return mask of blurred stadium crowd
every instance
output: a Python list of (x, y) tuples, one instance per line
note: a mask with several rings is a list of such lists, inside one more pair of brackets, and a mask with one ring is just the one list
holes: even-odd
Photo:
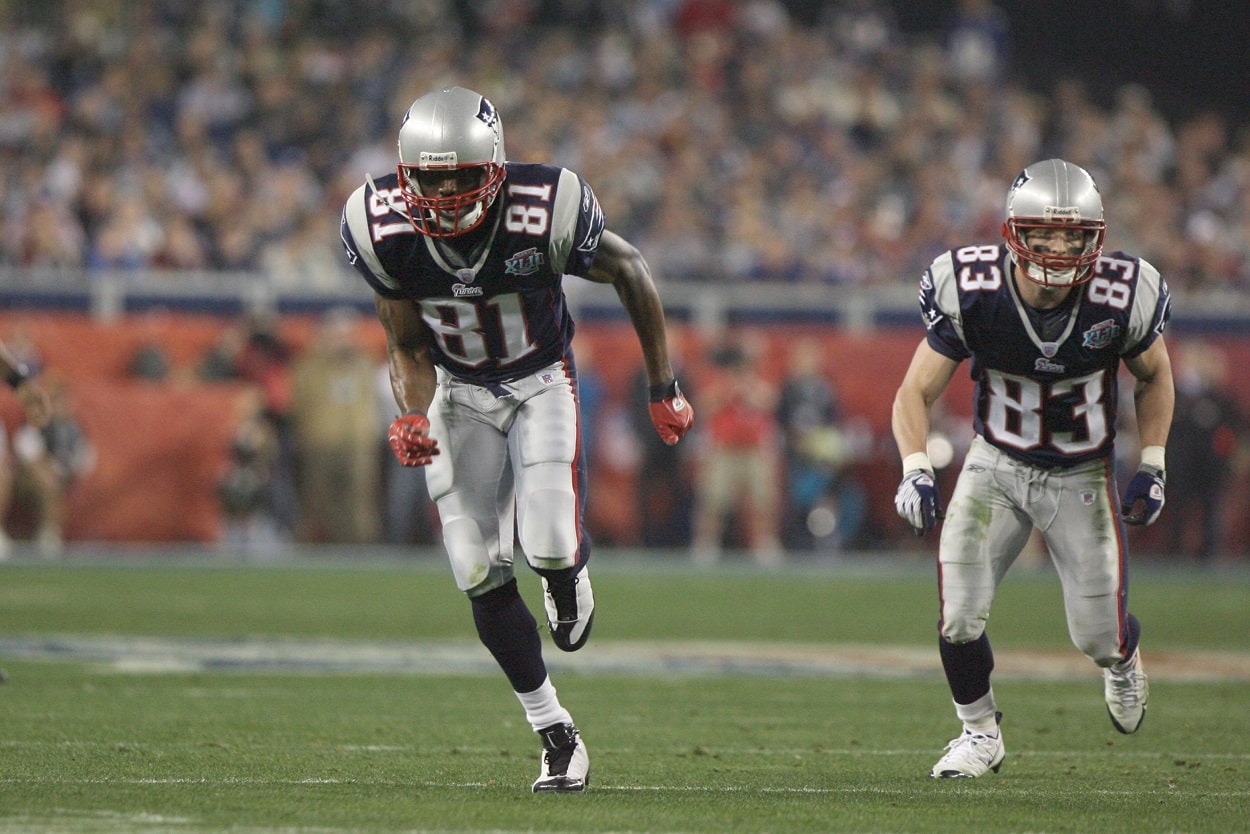
[(342, 263), (336, 225), (342, 200), (365, 176), (391, 170), (399, 116), (417, 95), (442, 85), (458, 83), (488, 94), (505, 115), (510, 159), (554, 162), (577, 170), (596, 188), (612, 227), (640, 246), (663, 281), (809, 282), (848, 285), (910, 284), (936, 253), (956, 243), (997, 238), (1005, 186), (1025, 163), (1054, 155), (1078, 161), (1099, 179), (1111, 220), (1108, 246), (1142, 254), (1185, 290), (1250, 287), (1250, 136), (1215, 110), (1169, 121), (1142, 87), (1124, 86), (1111, 105), (1095, 104), (1081, 78), (1059, 75), (1050, 89), (1027, 89), (1012, 67), (1012, 30), (991, 0), (961, 0), (923, 36), (903, 34), (887, 2), (787, 3), (780, 0), (479, 0), (361, 0), (349, 4), (321, 0), (50, 0), (40, 3), (0, 2), (0, 265), (23, 267), (262, 271), (281, 289), (336, 290), (355, 280)]
[[(175, 285), (261, 277), (282, 295), (367, 293), (342, 254), (337, 222), (343, 201), (366, 177), (393, 171), (398, 120), (417, 95), (456, 83), (487, 94), (504, 115), (509, 159), (569, 166), (591, 182), (613, 228), (643, 250), (660, 282), (690, 287), (778, 283), (908, 290), (935, 255), (951, 246), (998, 240), (1006, 187), (1026, 163), (1059, 155), (1090, 169), (1101, 185), (1109, 219), (1108, 246), (1149, 258), (1185, 298), (1209, 289), (1218, 305), (1250, 287), (1250, 126), (1199, 96), (1178, 116), (1141, 85), (1108, 85), (1057, 66), (1045, 89), (1024, 83), (1010, 19), (993, 0), (953, 0), (918, 31), (915, 7), (886, 0), (258, 0), (0, 0), (0, 274), (134, 275)], [(717, 510), (700, 474), (742, 415), (718, 413), (716, 392), (747, 380), (770, 395), (751, 417), (753, 447), (777, 492), (750, 501), (771, 508), (739, 538), (769, 564), (778, 551), (887, 545), (905, 535), (890, 504), (898, 459), (851, 373), (835, 358), (837, 386), (827, 390), (831, 367), (813, 367), (801, 327), (785, 334), (729, 362), (726, 347), (750, 347), (750, 333), (687, 330), (675, 349), (700, 410), (701, 438), (674, 452), (631, 421), (646, 405), (619, 401), (620, 376), (610, 335), (578, 331), (587, 434), (603, 496), (589, 522), (601, 543), (716, 551), (715, 531), (698, 536), (699, 518)], [(202, 491), (220, 490), (227, 540), (434, 541), (434, 519), (410, 512), (424, 488), (417, 474), (397, 471), (381, 435), (390, 398), (379, 356), (341, 339), (343, 322), (330, 315), (313, 351), (278, 338), (291, 321), (228, 321), (202, 363), (170, 370), (170, 356), (157, 352), (155, 373), (133, 361), (128, 372), (141, 379), (244, 380), (265, 393), (236, 430), (226, 478)], [(1177, 339), (1179, 409), (1174, 431), (1169, 538), (1146, 543), (1202, 560), (1225, 549), (1250, 553), (1250, 439), (1234, 387), (1238, 355)], [(98, 412), (99, 469), (49, 483), (103, 489), (126, 473)], [(22, 492), (21, 472), (0, 462), (0, 508)], [(351, 513), (319, 511), (350, 483)], [(817, 326), (806, 334), (836, 346), (850, 336)], [(952, 414), (943, 431), (957, 441), (971, 426)], [(99, 410), (114, 392), (79, 390)], [(62, 532), (51, 527), (36, 534), (59, 549)], [(260, 506), (272, 511), (272, 527), (254, 524)], [(318, 476), (307, 461), (334, 462)], [(889, 365), (879, 352), (869, 375)], [(330, 518), (352, 529), (323, 529)]]

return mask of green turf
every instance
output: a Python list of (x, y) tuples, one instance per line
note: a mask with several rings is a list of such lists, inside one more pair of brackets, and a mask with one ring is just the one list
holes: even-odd
[[(1250, 686), (1243, 680), (1197, 682), (1159, 675), (1143, 730), (1130, 738), (1114, 732), (1106, 716), (1097, 675), (1068, 680), (996, 680), (1008, 755), (1001, 773), (971, 782), (935, 782), (924, 775), (956, 727), (941, 676), (766, 677), (563, 674), (555, 681), (585, 734), (592, 758), (592, 788), (585, 796), (533, 796), (527, 788), (537, 769), (537, 746), (501, 676), (242, 672), (155, 673), (69, 659), (62, 662), (1, 658), (10, 678), (0, 689), (0, 832), (396, 831), (613, 832), (1233, 832), (1250, 830)], [(12, 564), (0, 567), (0, 635), (123, 635), (165, 637), (319, 637), (349, 641), (462, 640), (473, 635), (467, 611), (441, 565), (337, 562), (264, 567), (131, 564), (127, 566)], [(618, 640), (751, 640), (932, 646), (935, 608), (927, 569), (699, 573), (657, 563), (603, 560), (594, 582), (602, 614), (587, 653)], [(1133, 607), (1145, 622), (1151, 650), (1248, 651), (1250, 585), (1245, 576), (1146, 570), (1134, 578)], [(1011, 576), (996, 606), (991, 633), (1005, 651), (1033, 648), (1070, 651), (1053, 575)]]

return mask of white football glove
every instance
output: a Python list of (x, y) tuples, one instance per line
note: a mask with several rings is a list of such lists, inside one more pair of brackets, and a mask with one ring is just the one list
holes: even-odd
[(940, 495), (936, 485), (934, 472), (924, 469), (915, 469), (907, 472), (899, 486), (896, 494), (895, 503), (898, 514), (912, 526), (919, 537), (934, 528), (938, 520), (944, 517)]
[(1152, 524), (1158, 517), (1165, 503), (1165, 489), (1166, 477), (1163, 469), (1143, 463), (1129, 483), (1122, 500), (1121, 513), (1126, 524), (1144, 526)]

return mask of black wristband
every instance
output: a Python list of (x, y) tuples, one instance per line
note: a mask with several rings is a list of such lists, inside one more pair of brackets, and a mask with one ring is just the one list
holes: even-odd
[(16, 389), (23, 383), (29, 379), (26, 367), (22, 365), (18, 365), (10, 370), (6, 377), (6, 381), (12, 389)]
[(667, 382), (649, 386), (649, 400), (652, 402), (658, 402), (675, 397), (679, 394), (679, 391), (676, 379), (675, 378)]

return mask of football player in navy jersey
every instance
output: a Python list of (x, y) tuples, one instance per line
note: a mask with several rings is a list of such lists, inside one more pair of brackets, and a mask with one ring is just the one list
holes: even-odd
[[(1174, 392), (1169, 356), (1162, 335), (1170, 314), (1169, 291), (1157, 270), (1143, 259), (1120, 252), (1103, 253), (1105, 229), (1102, 201), (1094, 181), (1083, 168), (1055, 158), (1026, 167), (1009, 188), (1003, 232), (1006, 245), (971, 245), (949, 251), (935, 259), (920, 281), (920, 303), (927, 334), (919, 344), (894, 400), (892, 425), (905, 473), (895, 498), (898, 512), (921, 535), (945, 518), (939, 544), (940, 655), (963, 730), (932, 769), (932, 777), (976, 777), (1000, 767), (1005, 753), (990, 678), (994, 660), (985, 629), (998, 585), (1036, 527), (1044, 537), (1062, 585), (1069, 633), (1076, 646), (1103, 669), (1105, 702), (1116, 730), (1136, 732), (1146, 709), (1148, 687), (1139, 649), (1140, 623), (1128, 610), (1127, 551), (1123, 524), (1151, 524), (1164, 506), (1165, 447), (1173, 414)], [(926, 450), (931, 407), (966, 358), (974, 381), (974, 438), (945, 513)], [(1118, 371), (1122, 361), (1135, 378), (1134, 403), (1141, 444), (1139, 467), (1120, 501), (1113, 473)]]
[(387, 435), (395, 455), (406, 466), (428, 466), (426, 480), (440, 517), (444, 543), (458, 587), (469, 597), (477, 632), (509, 680), (543, 746), (540, 773), (532, 791), (581, 792), (589, 783), (589, 763), (584, 742), (547, 675), (536, 621), (518, 592), (514, 571), (514, 540), (541, 581), (552, 642), (565, 651), (578, 651), (590, 636), (595, 607), (587, 566), (591, 545), (583, 524), (587, 480), (572, 341), (575, 329), (561, 285), (566, 274), (614, 286), (639, 338), (650, 388), (650, 415), (657, 432), (673, 445), (693, 426), (694, 410), (679, 390), (668, 355), (664, 312), (648, 266), (636, 248), (608, 229), (594, 192), (578, 174), (560, 167), (506, 161), (502, 120), (489, 100), (468, 89), (453, 86), (419, 97), (406, 112), (399, 132), (397, 173), (369, 180), (347, 199), (340, 227), (348, 258), (375, 292), (376, 309), (387, 336), (390, 379), (400, 413)]

